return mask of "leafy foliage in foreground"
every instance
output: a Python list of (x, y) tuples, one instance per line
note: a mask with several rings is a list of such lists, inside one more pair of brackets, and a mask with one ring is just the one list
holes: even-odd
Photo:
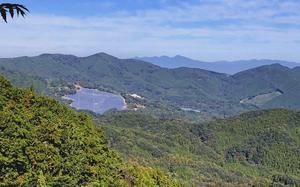
[(2, 19), (6, 22), (7, 22), (7, 13), (8, 11), (10, 15), (12, 19), (13, 18), (14, 18), (16, 12), (17, 16), (21, 15), (23, 17), (27, 14), (25, 13), (30, 11), (24, 6), (19, 4), (3, 3), (1, 4), (0, 5), (0, 11)]
[(102, 132), (94, 127), (92, 121), (86, 114), (75, 112), (60, 104), (53, 99), (42, 97), (37, 97), (31, 90), (22, 90), (12, 87), (8, 81), (0, 77), (0, 182), (0, 186), (109, 186), (146, 186), (150, 184), (157, 187), (161, 184), (165, 186), (174, 186), (179, 185), (175, 182), (170, 180), (169, 177), (158, 171), (153, 169), (140, 166), (136, 164), (124, 164), (116, 154), (116, 153), (109, 148)]
[(286, 110), (272, 110), (268, 111), (252, 112), (226, 120), (217, 120), (213, 122), (205, 124), (195, 124), (187, 122), (183, 120), (174, 120), (159, 119), (146, 115), (130, 112), (107, 113), (105, 116), (98, 117), (98, 122), (107, 135), (112, 146), (119, 151), (128, 160), (135, 160), (144, 165), (158, 168), (171, 173), (173, 177), (179, 179), (187, 186), (275, 186), (295, 186), (300, 185), (300, 165), (299, 161), (300, 153), (300, 113)]

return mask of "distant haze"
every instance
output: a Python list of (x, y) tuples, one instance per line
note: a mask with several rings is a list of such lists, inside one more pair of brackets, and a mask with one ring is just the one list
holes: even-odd
[(249, 69), (265, 65), (278, 64), (280, 64), (287, 67), (292, 68), (299, 66), (300, 66), (300, 63), (292, 62), (277, 60), (270, 60), (266, 59), (256, 60), (257, 59), (250, 60), (228, 61), (207, 62), (196, 60), (186, 57), (178, 55), (177, 56), (171, 57), (167, 56), (153, 57), (136, 57), (136, 59), (142, 60), (157, 65), (161, 67), (170, 68), (177, 68), (181, 67), (198, 68), (216, 72), (229, 74), (233, 74)]

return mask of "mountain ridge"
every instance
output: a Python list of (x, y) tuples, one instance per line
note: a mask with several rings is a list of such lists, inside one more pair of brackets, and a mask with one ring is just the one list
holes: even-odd
[(173, 57), (165, 56), (143, 57), (135, 57), (135, 59), (139, 59), (148, 62), (152, 63), (161, 67), (172, 68), (170, 69), (181, 67), (185, 67), (198, 68), (217, 72), (222, 73), (231, 74), (231, 75), (245, 70), (257, 67), (264, 65), (268, 65), (278, 63), (291, 68), (295, 67), (300, 66), (300, 63), (285, 61), (281, 60), (261, 59), (240, 60), (232, 61), (222, 61), (208, 62), (192, 59), (184, 56), (178, 55), (177, 55)]
[[(298, 176), (299, 170), (299, 126), (300, 112), (280, 109), (246, 112), (242, 115), (236, 115), (245, 111), (269, 108), (285, 108), (300, 109), (299, 97), (300, 93), (300, 79), (299, 68), (290, 68), (277, 64), (267, 65), (244, 71), (234, 75), (229, 75), (200, 69), (186, 68), (167, 69), (138, 60), (120, 59), (102, 53), (85, 57), (50, 55), (45, 55), (34, 57), (6, 59), (0, 59), (0, 72), (23, 87), (42, 85), (39, 89), (50, 95), (54, 93), (59, 97), (71, 90), (74, 83), (78, 83), (82, 86), (101, 90), (114, 91), (124, 94), (135, 93), (145, 98), (141, 101), (129, 100), (129, 104), (142, 104), (147, 107), (141, 111), (110, 111), (103, 115), (94, 117), (94, 121), (109, 138), (109, 143), (127, 160), (143, 164), (146, 168), (137, 169), (135, 164), (124, 172), (129, 172), (124, 177), (135, 184), (144, 181), (145, 177), (153, 181), (147, 186), (153, 186), (167, 182), (165, 186), (169, 186), (178, 179), (188, 186), (267, 186), (298, 185), (300, 181)], [(51, 99), (47, 98), (42, 102), (44, 97), (32, 96), (32, 91), (21, 91), (10, 86), (6, 88), (9, 83), (0, 77), (0, 110), (5, 109), (1, 118), (7, 120), (19, 120), (14, 124), (22, 128), (31, 123), (25, 123), (21, 127), (19, 119), (10, 117), (20, 115), (25, 119), (33, 120), (37, 125), (31, 128), (37, 128), (41, 123), (30, 115), (33, 110), (31, 105), (37, 108), (37, 115), (41, 115), (43, 110), (47, 115), (42, 115), (41, 122), (47, 122), (48, 117), (54, 114), (53, 119), (59, 122), (39, 128), (41, 137), (48, 134), (51, 141), (53, 141), (52, 130), (63, 121), (82, 120), (81, 116)], [(195, 115), (208, 115), (212, 114), (223, 117), (234, 116), (228, 119), (214, 119), (206, 123), (202, 123), (181, 118), (181, 114), (176, 110), (186, 106), (201, 111)], [(38, 177), (47, 177), (55, 182), (60, 178), (50, 176), (47, 172), (34, 171), (36, 177), (28, 180), (34, 180)], [(169, 181), (167, 176), (157, 171), (147, 168), (152, 167), (171, 173), (175, 181)], [(66, 118), (62, 116), (68, 112), (76, 117)], [(271, 94), (280, 90), (281, 95)], [(248, 99), (246, 103), (240, 103), (244, 99)], [(77, 178), (72, 176), (72, 180), (76, 182)], [(7, 109), (16, 109), (12, 113)], [(8, 124), (2, 121), (2, 127)], [(51, 107), (51, 103), (55, 103), (55, 107)], [(90, 119), (88, 127), (92, 127)], [(44, 146), (44, 141), (38, 140)], [(79, 128), (86, 128), (84, 124)], [(119, 172), (118, 168), (112, 172)], [(54, 130), (55, 135), (60, 133)], [(10, 182), (15, 178), (5, 181)], [(67, 87), (68, 91), (63, 91)]]
[[(266, 108), (270, 107), (275, 108), (282, 107), (294, 109), (300, 108), (300, 104), (298, 98), (300, 79), (298, 68), (291, 69), (278, 65), (267, 65), (240, 72), (234, 75), (229, 75), (196, 68), (177, 68), (173, 69), (163, 68), (144, 61), (133, 59), (122, 59), (103, 53), (99, 53), (85, 57), (78, 57), (71, 55), (50, 54), (32, 57), (26, 57), (7, 59), (0, 59), (0, 71), (21, 84), (22, 79), (16, 80), (13, 76), (17, 74), (23, 75), (20, 77), (31, 76), (35, 83), (38, 79), (42, 85), (40, 90), (45, 93), (49, 93), (48, 89), (52, 89), (51, 93), (55, 93), (53, 86), (49, 87), (49, 84), (55, 86), (58, 82), (61, 87), (55, 90), (60, 90), (66, 86), (62, 85), (71, 85), (75, 83), (80, 83), (83, 87), (94, 88), (104, 91), (123, 94), (134, 93), (142, 96), (147, 99), (141, 103), (137, 101), (133, 101), (132, 105), (139, 104), (146, 105), (152, 109), (159, 108), (171, 108), (176, 111), (181, 111), (181, 108), (191, 108), (202, 112), (207, 115), (212, 114), (230, 116), (245, 111), (252, 110), (256, 110), (258, 106), (247, 103), (240, 103), (241, 100), (281, 90), (283, 94), (271, 99), (264, 99), (264, 102), (268, 101), (268, 103), (259, 103), (259, 107)], [(126, 99), (132, 101), (128, 96)], [(27, 87), (30, 86), (26, 81)]]

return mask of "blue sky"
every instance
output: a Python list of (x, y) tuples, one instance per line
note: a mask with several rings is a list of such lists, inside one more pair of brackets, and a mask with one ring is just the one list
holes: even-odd
[(79, 17), (98, 16), (109, 15), (113, 13), (117, 13), (123, 11), (125, 11), (131, 14), (135, 14), (137, 11), (148, 10), (152, 10), (163, 9), (170, 6), (180, 6), (183, 4), (194, 4), (200, 1), (194, 0), (185, 1), (181, 0), (25, 0), (21, 1), (13, 0), (2, 1), (0, 2), (9, 2), (25, 4), (28, 7), (30, 7), (31, 11), (36, 13), (43, 14), (53, 14), (57, 15)]
[(42, 0), (28, 0), (18, 1), (12, 0), (0, 2), (11, 2), (25, 4), (31, 11), (26, 19), (20, 19), (10, 20), (8, 24), (0, 22), (0, 41), (5, 43), (5, 48), (0, 50), (0, 57), (7, 57), (29, 55), (27, 56), (37, 55), (41, 53), (66, 53), (84, 56), (99, 52), (105, 52), (123, 58), (138, 56), (156, 56), (165, 55), (174, 56), (178, 54), (206, 61), (250, 59), (279, 59), (300, 62), (300, 0), (150, 0)]

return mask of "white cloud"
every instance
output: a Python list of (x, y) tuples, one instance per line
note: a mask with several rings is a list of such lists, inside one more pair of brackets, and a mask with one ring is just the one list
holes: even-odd
[(67, 53), (82, 56), (102, 51), (118, 56), (123, 57), (158, 55), (172, 55), (181, 54), (204, 60), (209, 60), (259, 58), (273, 58), (300, 61), (299, 50), (300, 32), (300, 2), (289, 0), (284, 1), (274, 0), (216, 0), (212, 1), (201, 1), (194, 5), (182, 3), (180, 7), (167, 7), (163, 9), (139, 11), (135, 14), (128, 12), (120, 12), (109, 16), (81, 18), (32, 14), (24, 20), (20, 19), (14, 20), (8, 24), (0, 23), (0, 40), (3, 46), (0, 52), (1, 57), (27, 55), (36, 55), (42, 53)]

